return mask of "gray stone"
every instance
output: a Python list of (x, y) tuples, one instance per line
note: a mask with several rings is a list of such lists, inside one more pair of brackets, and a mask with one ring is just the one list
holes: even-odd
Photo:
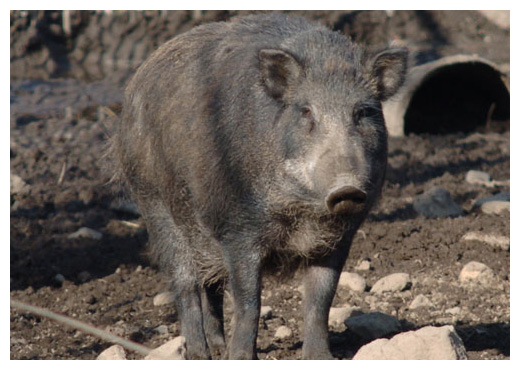
[(97, 358), (97, 360), (126, 360), (126, 354), (124, 348), (120, 345), (114, 345), (104, 350)]
[(366, 288), (366, 282), (363, 277), (356, 273), (342, 272), (339, 279), (338, 285), (342, 287), (346, 287), (354, 291), (360, 292), (364, 292)]
[(401, 328), (400, 322), (395, 317), (379, 312), (370, 313), (348, 318), (345, 322), (347, 328), (364, 339), (365, 340), (372, 340), (393, 334), (399, 332)]
[(457, 334), (452, 326), (435, 327), (429, 326), (417, 330), (399, 334), (389, 339), (379, 339), (367, 344), (360, 348), (353, 358), (353, 360), (463, 360), (468, 359), (464, 345), (461, 339)]
[(463, 210), (459, 205), (452, 200), (449, 192), (443, 188), (437, 187), (433, 187), (417, 197), (413, 202), (413, 209), (419, 214), (428, 218), (449, 217), (454, 217), (462, 214)]
[(157, 348), (151, 351), (144, 359), (147, 360), (186, 360), (186, 342), (185, 337), (179, 336), (169, 341)]
[(410, 287), (412, 283), (411, 280), (410, 275), (406, 273), (394, 273), (378, 280), (373, 286), (370, 291), (372, 293), (381, 294), (387, 292), (398, 292), (406, 289)]

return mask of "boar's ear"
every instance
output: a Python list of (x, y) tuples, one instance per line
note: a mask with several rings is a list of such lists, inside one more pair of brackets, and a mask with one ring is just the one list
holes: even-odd
[(264, 49), (259, 51), (259, 66), (263, 83), (269, 95), (278, 100), (282, 100), (286, 97), (288, 92), (294, 87), (299, 80), (302, 73), (302, 67), (292, 55), (284, 51), (276, 49)]
[(408, 49), (401, 47), (392, 47), (382, 51), (374, 53), (369, 56), (368, 67), (369, 78), (373, 84), (376, 94), (381, 101), (386, 100), (396, 93), (403, 83), (406, 75), (408, 62)]

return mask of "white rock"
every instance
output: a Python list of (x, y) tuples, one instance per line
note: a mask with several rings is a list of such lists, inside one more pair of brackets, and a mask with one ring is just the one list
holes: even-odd
[(410, 303), (409, 308), (410, 309), (412, 310), (415, 309), (422, 307), (432, 307), (433, 305), (430, 300), (425, 296), (421, 294), (419, 294), (419, 295), (415, 297), (413, 301)]
[(510, 212), (510, 202), (508, 201), (489, 201), (482, 204), (481, 207), (482, 212), (486, 214), (500, 214), (504, 212)]
[(126, 360), (126, 354), (124, 348), (120, 345), (114, 345), (101, 352), (101, 353), (97, 358), (97, 360)]
[(468, 171), (465, 178), (466, 182), (467, 182), (471, 184), (484, 184), (488, 183), (492, 180), (491, 179), (490, 175), (486, 172), (473, 170), (469, 170), (471, 171)]
[(360, 261), (358, 265), (355, 268), (355, 270), (362, 271), (367, 271), (371, 269), (371, 264), (369, 260), (365, 259), (361, 261)]
[(488, 244), (492, 246), (501, 248), (503, 250), (509, 250), (510, 244), (510, 238), (504, 236), (492, 234), (488, 234), (481, 232), (467, 232), (462, 238), (462, 240), (467, 241), (479, 241)]
[(95, 230), (91, 229), (87, 227), (82, 227), (75, 232), (68, 235), (68, 239), (72, 239), (85, 238), (90, 239), (99, 240), (102, 238), (103, 234)]
[(386, 336), (400, 331), (401, 327), (400, 322), (395, 317), (379, 312), (370, 313), (348, 318), (345, 322), (347, 328), (361, 337), (366, 340), (371, 340)]
[(435, 327), (429, 326), (420, 329), (416, 331), (412, 331), (396, 335), (390, 339), (378, 339), (361, 347), (352, 360), (460, 360), (467, 359), (467, 355), (462, 341), (452, 326)]
[(452, 307), (454, 308), (447, 309), (445, 312), (448, 314), (455, 316), (460, 315), (461, 311), (462, 311), (460, 307)]
[(356, 273), (342, 272), (339, 279), (338, 286), (346, 287), (354, 291), (360, 292), (364, 292), (366, 288), (366, 282), (363, 277)]
[(24, 193), (25, 192), (29, 189), (29, 185), (27, 185), (25, 181), (19, 176), (11, 173), (10, 176), (10, 194)]
[(491, 286), (496, 284), (498, 282), (498, 278), (494, 273), (491, 268), (486, 265), (475, 261), (473, 261), (466, 264), (462, 269), (459, 276), (460, 283), (477, 283), (481, 285)]
[(442, 188), (435, 186), (415, 198), (413, 202), (413, 207), (416, 212), (428, 218), (447, 217), (453, 217), (462, 214), (463, 210), (459, 205), (452, 200), (449, 192)]
[(372, 293), (381, 294), (385, 292), (398, 292), (406, 289), (410, 287), (412, 283), (411, 280), (410, 275), (406, 273), (394, 273), (378, 280), (373, 286), (370, 291)]
[(153, 305), (156, 306), (160, 306), (174, 303), (174, 293), (170, 291), (166, 291), (158, 294), (153, 298)]
[(267, 320), (272, 318), (273, 311), (271, 306), (261, 306), (260, 313), (260, 318)]
[(185, 337), (179, 336), (169, 341), (157, 348), (151, 351), (144, 359), (147, 360), (186, 360), (186, 342)]
[(477, 10), (488, 19), (494, 23), (498, 26), (504, 29), (509, 29), (510, 27), (510, 11), (508, 10)]
[(361, 308), (348, 306), (346, 307), (331, 307), (329, 313), (328, 323), (329, 327), (338, 327), (344, 324), (347, 319), (354, 316), (358, 316), (362, 314)]
[(292, 331), (289, 327), (281, 325), (276, 331), (274, 335), (275, 339), (284, 339), (288, 338), (292, 336)]
[(155, 332), (162, 335), (167, 334), (169, 333), (167, 325), (161, 324), (163, 325), (160, 325), (155, 328), (154, 329)]

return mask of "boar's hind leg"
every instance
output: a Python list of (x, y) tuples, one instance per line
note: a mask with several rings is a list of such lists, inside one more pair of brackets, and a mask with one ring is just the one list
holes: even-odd
[(339, 249), (329, 255), (310, 262), (306, 270), (304, 278), (304, 302), (303, 306), (304, 324), (304, 334), (302, 355), (303, 359), (334, 359), (330, 351), (328, 337), (328, 317), (330, 308), (336, 289), (340, 273), (346, 258), (347, 251)]
[(202, 304), (204, 328), (207, 341), (213, 356), (219, 356), (224, 355), (226, 347), (223, 329), (223, 287), (219, 283), (204, 287), (202, 298)]
[(181, 333), (186, 339), (187, 359), (210, 359), (210, 354), (203, 327), (203, 318), (201, 296), (201, 289), (197, 279), (196, 268), (189, 243), (190, 239), (183, 229), (176, 226), (167, 209), (160, 200), (147, 199), (145, 203), (139, 204), (141, 211), (144, 215), (149, 236), (149, 241), (155, 258), (170, 280), (176, 308), (181, 326)]

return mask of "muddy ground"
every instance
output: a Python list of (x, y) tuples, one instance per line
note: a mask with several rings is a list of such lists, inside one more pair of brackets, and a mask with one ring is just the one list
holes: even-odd
[[(139, 215), (113, 207), (121, 197), (117, 189), (108, 184), (109, 174), (104, 170), (103, 149), (113, 123), (112, 115), (120, 112), (121, 88), (133, 69), (160, 43), (203, 22), (226, 19), (241, 12), (211, 12), (72, 13), (70, 30), (64, 31), (62, 13), (11, 12), (11, 72), (10, 171), (26, 183), (10, 197), (10, 297), (82, 320), (153, 348), (180, 334), (179, 325), (172, 305), (154, 307), (153, 297), (165, 289), (165, 280), (146, 257), (147, 236)], [(371, 286), (380, 278), (397, 271), (411, 274), (413, 284), (409, 290), (381, 296), (339, 288), (332, 306), (355, 305), (364, 312), (381, 311), (398, 317), (405, 331), (429, 325), (453, 325), (464, 342), (470, 359), (510, 359), (510, 253), (506, 250), (476, 241), (461, 241), (463, 235), (471, 230), (510, 237), (510, 214), (489, 215), (472, 206), (476, 200), (510, 189), (506, 186), (491, 188), (465, 182), (468, 169), (487, 171), (494, 180), (510, 179), (509, 128), (491, 131), (476, 127), (474, 131), (436, 135), (425, 133), (390, 139), (388, 173), (382, 200), (363, 225), (354, 242), (344, 270), (359, 272)], [(407, 42), (418, 63), (456, 53), (477, 53), (509, 69), (509, 33), (475, 12), (322, 12), (295, 12), (323, 22), (363, 43), (380, 44), (397, 39)], [(10, 359), (95, 359), (110, 343), (29, 313), (10, 309)], [(258, 349), (259, 359), (296, 359), (301, 357), (301, 300), (299, 275), (282, 284), (264, 280), (261, 304), (273, 307), (273, 317), (260, 322)], [(427, 219), (417, 214), (411, 205), (414, 198), (435, 185), (444, 187), (464, 210), (462, 217)], [(472, 260), (487, 264), (500, 279), (493, 287), (462, 285), (457, 278), (463, 266)], [(350, 359), (364, 342), (343, 326), (330, 329), (331, 349), (337, 359)], [(67, 237), (81, 227), (89, 227), (102, 233), (102, 239), (71, 239)], [(429, 298), (434, 307), (411, 310), (407, 307), (419, 293)], [(274, 340), (274, 331), (283, 324), (293, 329), (293, 336), (282, 341)], [(354, 269), (363, 259), (370, 259), (372, 269), (360, 271)], [(226, 329), (229, 329), (230, 305), (226, 298)], [(129, 358), (141, 358), (129, 352)]]

